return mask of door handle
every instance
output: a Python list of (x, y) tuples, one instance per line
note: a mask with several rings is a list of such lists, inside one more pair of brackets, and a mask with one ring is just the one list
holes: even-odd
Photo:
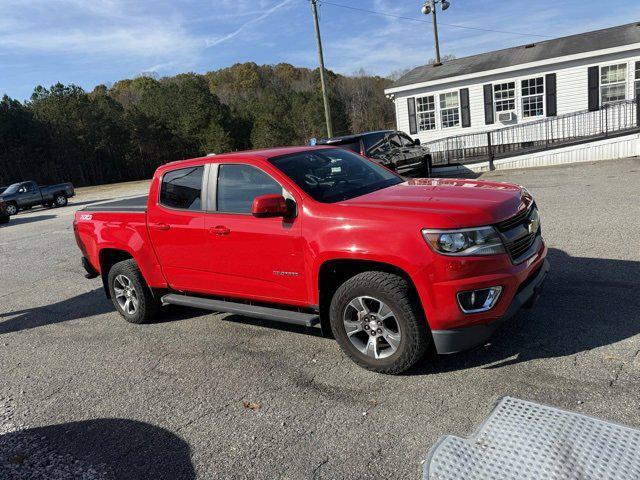
[(152, 227), (153, 228), (157, 230), (168, 230), (171, 228), (170, 225), (163, 223), (156, 223), (158, 224), (153, 224)]
[(231, 232), (230, 229), (224, 226), (217, 226), (209, 229), (209, 232), (216, 235), (227, 235)]

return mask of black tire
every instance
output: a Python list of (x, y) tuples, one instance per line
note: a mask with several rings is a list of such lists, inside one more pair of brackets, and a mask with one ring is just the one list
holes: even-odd
[[(131, 259), (116, 263), (109, 272), (108, 277), (108, 284), (111, 297), (116, 309), (125, 320), (131, 323), (138, 324), (146, 323), (152, 320), (157, 314), (160, 307), (159, 302), (154, 296), (143, 277), (135, 261)], [(129, 280), (131, 289), (134, 290), (137, 301), (137, 305), (134, 312), (126, 311), (121, 304), (116, 293), (119, 284), (117, 279), (121, 279), (122, 276)]]
[(17, 205), (14, 203), (8, 203), (6, 207), (7, 211), (7, 214), (10, 216), (16, 215), (17, 214), (19, 210)]
[[(385, 374), (398, 374), (412, 367), (424, 356), (431, 343), (426, 321), (418, 300), (406, 280), (397, 275), (384, 272), (369, 271), (354, 276), (341, 285), (333, 296), (330, 309), (330, 319), (332, 331), (342, 351), (356, 363), (366, 369)], [(350, 302), (360, 296), (371, 297), (385, 303), (391, 310), (401, 336), (396, 351), (386, 358), (375, 358), (361, 352), (349, 339), (343, 322), (343, 318)]]
[(59, 207), (63, 207), (67, 205), (68, 201), (66, 195), (62, 194), (56, 194), (54, 197), (54, 206)]
[(10, 216), (8, 215), (1, 215), (0, 218), (0, 224), (5, 224), (9, 223), (10, 219)]

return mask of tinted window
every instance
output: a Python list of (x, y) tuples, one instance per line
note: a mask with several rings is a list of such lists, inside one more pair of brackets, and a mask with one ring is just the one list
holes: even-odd
[(391, 147), (394, 148), (400, 148), (402, 145), (400, 139), (400, 137), (396, 134), (389, 136), (389, 142)]
[(369, 160), (363, 158), (347, 150), (337, 148), (308, 151), (269, 159), (274, 165), (317, 201), (328, 203), (340, 201), (366, 194), (402, 182), (400, 177)]
[(375, 153), (383, 153), (388, 150), (388, 143), (386, 137), (388, 132), (379, 132), (381, 133), (376, 133), (364, 135), (363, 138), (365, 153), (370, 156)]
[(202, 182), (204, 166), (194, 167), (170, 171), (164, 174), (161, 185), (160, 200), (161, 204), (171, 208), (190, 210), (202, 210), (201, 196), (202, 188)]
[(269, 194), (283, 194), (282, 186), (273, 179), (267, 174), (259, 169), (248, 165), (232, 164), (220, 165), (219, 169), (217, 189), (217, 210), (221, 212), (232, 213), (251, 213), (252, 209), (253, 200), (258, 196)]
[(413, 145), (415, 145), (413, 140), (409, 137), (403, 134), (400, 134), (399, 137), (403, 147), (415, 146)]

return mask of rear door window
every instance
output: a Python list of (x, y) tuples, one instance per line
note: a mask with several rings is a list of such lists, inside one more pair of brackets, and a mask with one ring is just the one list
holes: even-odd
[(268, 194), (283, 194), (282, 186), (262, 170), (252, 166), (243, 164), (221, 164), (219, 168), (216, 199), (217, 212), (230, 213), (251, 214), (253, 202), (256, 197)]
[(382, 154), (386, 153), (389, 149), (389, 145), (385, 131), (380, 133), (376, 133), (370, 134), (363, 136), (363, 141), (365, 149), (365, 155), (374, 157), (373, 156)]
[(390, 136), (389, 137), (389, 143), (392, 149), (393, 148), (398, 148), (402, 147), (402, 144), (399, 135), (395, 134)]
[(408, 147), (413, 146), (415, 145), (413, 140), (411, 138), (404, 134), (399, 134), (399, 137), (403, 147)]
[(164, 174), (161, 185), (160, 198), (160, 204), (170, 208), (197, 211), (202, 210), (202, 186), (204, 166), (196, 166), (187, 168), (170, 171)]

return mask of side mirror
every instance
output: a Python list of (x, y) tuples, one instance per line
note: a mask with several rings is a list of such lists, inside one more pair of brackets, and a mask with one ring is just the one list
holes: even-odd
[(414, 141), (414, 145), (419, 146), (421, 143), (420, 139), (415, 139)]
[(256, 197), (253, 202), (252, 211), (253, 216), (258, 218), (287, 217), (292, 217), (295, 210), (295, 205), (291, 200), (287, 200), (284, 196), (275, 194), (269, 194)]

